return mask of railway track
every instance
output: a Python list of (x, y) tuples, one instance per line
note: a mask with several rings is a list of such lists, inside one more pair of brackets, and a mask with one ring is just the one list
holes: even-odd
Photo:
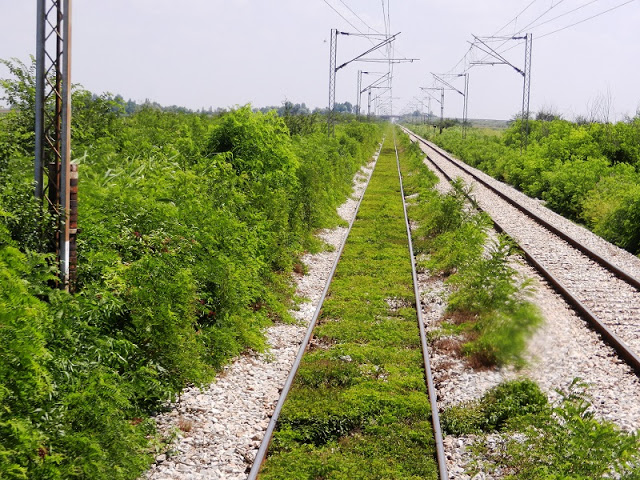
[[(435, 446), (434, 459), (428, 460), (435, 464), (432, 473), (437, 472), (438, 477), (442, 480), (448, 479), (446, 463), (437, 405), (435, 389), (430, 366), (425, 330), (421, 309), (416, 307), (420, 307), (420, 301), (415, 264), (411, 242), (410, 228), (407, 213), (402, 184), (402, 177), (397, 148), (393, 137), (393, 148), (387, 147), (386, 153), (384, 147), (378, 162), (387, 162), (384, 167), (389, 167), (395, 156), (395, 163), (397, 170), (396, 186), (391, 186), (391, 192), (397, 195), (398, 190), (403, 201), (394, 200), (400, 207), (395, 209), (395, 214), (391, 213), (394, 207), (389, 206), (390, 202), (382, 200), (379, 194), (382, 188), (379, 181), (371, 195), (363, 195), (358, 205), (354, 218), (349, 226), (348, 232), (341, 246), (314, 315), (308, 329), (288, 378), (282, 390), (281, 395), (271, 419), (265, 435), (256, 456), (248, 478), (252, 480), (261, 477), (264, 472), (263, 465), (269, 454), (270, 445), (277, 426), (290, 395), (293, 390), (306, 388), (306, 386), (300, 387), (300, 376), (305, 377), (305, 374), (298, 375), (299, 370), (305, 368), (305, 355), (309, 355), (310, 351), (318, 348), (314, 342), (322, 342), (322, 338), (318, 339), (317, 329), (320, 321), (329, 322), (334, 320), (327, 320), (326, 310), (336, 311), (336, 307), (332, 305), (328, 306), (325, 302), (328, 296), (332, 298), (340, 296), (339, 290), (344, 288), (345, 277), (354, 274), (348, 269), (353, 269), (354, 263), (340, 271), (340, 262), (343, 255), (352, 260), (360, 255), (357, 250), (363, 248), (378, 249), (376, 262), (384, 257), (384, 250), (390, 244), (401, 245), (402, 234), (395, 232), (391, 242), (367, 238), (363, 241), (351, 240), (353, 244), (350, 251), (348, 245), (352, 236), (351, 233), (354, 228), (360, 228), (360, 234), (367, 231), (367, 227), (359, 226), (358, 222), (366, 224), (368, 222), (373, 225), (373, 233), (381, 226), (393, 221), (389, 219), (392, 214), (396, 216), (398, 221), (404, 223), (404, 249), (404, 266), (394, 265), (388, 268), (395, 270), (401, 270), (411, 274), (405, 281), (407, 286), (411, 285), (409, 290), (413, 293), (405, 297), (401, 290), (395, 285), (389, 285), (389, 292), (384, 300), (389, 306), (385, 305), (387, 312), (382, 315), (377, 315), (373, 322), (372, 326), (366, 325), (361, 328), (366, 329), (370, 328), (377, 329), (379, 324), (387, 322), (397, 322), (399, 332), (406, 328), (409, 333), (413, 328), (419, 336), (419, 342), (415, 339), (410, 340), (399, 338), (394, 339), (400, 342), (400, 353), (391, 354), (387, 349), (394, 349), (395, 345), (380, 344), (377, 339), (370, 343), (386, 351), (385, 355), (398, 355), (402, 357), (411, 356), (407, 351), (419, 350), (422, 361), (418, 361), (417, 367), (426, 384), (416, 392), (408, 391), (408, 395), (412, 395), (410, 402), (425, 406), (424, 411), (429, 413), (433, 434), (429, 433), (429, 443), (433, 442)], [(393, 369), (397, 368), (402, 371), (397, 378), (401, 379), (411, 378), (411, 374), (404, 370), (407, 366), (390, 366), (366, 365), (361, 362), (357, 367), (361, 370), (374, 367), (376, 378), (382, 374), (384, 388), (395, 382)], [(378, 206), (369, 206), (367, 211), (359, 218), (358, 213), (363, 200), (371, 202), (383, 202)], [(369, 305), (377, 302), (372, 298), (379, 294), (372, 289), (370, 298), (365, 300), (362, 306), (363, 311), (369, 312)], [(422, 423), (417, 422), (415, 427), (419, 430), (407, 435), (417, 439), (416, 435), (420, 436), (424, 435), (424, 431), (418, 432), (424, 429)], [(330, 362), (332, 358), (331, 354), (325, 355), (321, 352), (322, 365), (326, 367), (326, 362)], [(386, 281), (385, 276), (378, 272), (369, 277), (371, 284), (376, 283), (376, 275)], [(318, 391), (320, 395), (332, 396), (331, 388), (327, 387)], [(352, 363), (351, 355), (340, 355), (339, 360)], [(385, 419), (379, 424), (382, 418), (374, 420), (375, 428), (383, 428)], [(365, 268), (371, 268), (370, 264), (356, 267), (364, 269), (355, 275), (365, 275)], [(424, 447), (415, 450), (419, 456), (424, 457), (425, 453)], [(357, 340), (357, 345), (366, 344), (365, 335)], [(338, 271), (339, 285), (334, 287), (332, 283)], [(381, 271), (386, 268), (377, 263), (376, 268)], [(325, 344), (324, 348), (328, 351), (333, 347)], [(407, 391), (409, 383), (405, 383), (402, 388)], [(397, 249), (388, 258), (396, 257)], [(413, 315), (408, 315), (408, 309), (413, 309)], [(365, 291), (363, 296), (368, 297), (370, 293)], [(387, 183), (389, 177), (388, 168), (386, 172)], [(394, 422), (390, 424), (392, 429), (396, 428)], [(393, 451), (397, 445), (389, 445)], [(348, 292), (347, 296), (351, 299), (352, 292)], [(372, 178), (378, 173), (374, 170)], [(410, 261), (405, 258), (408, 253)], [(379, 177), (386, 175), (380, 172)], [(423, 396), (422, 400), (415, 395)], [(418, 328), (414, 329), (416, 321)], [(343, 322), (342, 319), (334, 324)], [(387, 323), (392, 327), (394, 323)], [(367, 356), (372, 355), (369, 350)], [(308, 360), (308, 365), (313, 362)], [(310, 376), (306, 371), (306, 377)], [(342, 440), (338, 443), (342, 446)], [(394, 443), (392, 440), (385, 441)], [(385, 379), (387, 375), (391, 378)], [(414, 326), (408, 327), (411, 323)], [(388, 398), (385, 402), (391, 401)], [(388, 414), (393, 417), (395, 414)], [(392, 142), (389, 138), (387, 142)], [(365, 431), (365, 440), (367, 439)], [(378, 336), (377, 332), (374, 337)], [(430, 408), (426, 407), (427, 403)], [(393, 333), (397, 337), (396, 332)]]
[(580, 230), (570, 227), (560, 228), (540, 214), (541, 207), (536, 208), (526, 204), (521, 195), (515, 194), (499, 182), (454, 159), (446, 152), (407, 129), (403, 129), (413, 141), (418, 141), (429, 162), (448, 179), (460, 177), (473, 188), (475, 200), (480, 208), (488, 213), (499, 230), (503, 231), (516, 241), (527, 259), (554, 287), (627, 363), (640, 375), (640, 286), (636, 261), (626, 265), (621, 265), (624, 261), (611, 254), (611, 249), (594, 248), (585, 244), (590, 238), (577, 239)]

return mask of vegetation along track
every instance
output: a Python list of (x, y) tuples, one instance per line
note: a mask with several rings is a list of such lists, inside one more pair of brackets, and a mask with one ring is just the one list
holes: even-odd
[[(638, 259), (608, 246), (603, 246), (591, 239), (592, 234), (573, 227), (558, 227), (557, 223), (571, 223), (566, 220), (558, 222), (556, 216), (542, 207), (527, 206), (519, 194), (508, 187), (453, 158), (438, 147), (405, 129), (413, 141), (419, 141), (430, 162), (448, 178), (461, 177), (467, 184), (472, 185), (476, 204), (489, 214), (498, 228), (512, 237), (520, 246), (528, 260), (602, 336), (635, 371), (640, 375), (640, 328), (640, 288)], [(595, 243), (596, 247), (586, 246), (587, 241)]]
[(395, 140), (388, 136), (336, 264), (285, 387), (248, 478), (448, 478), (423, 323), (418, 308), (416, 279)]

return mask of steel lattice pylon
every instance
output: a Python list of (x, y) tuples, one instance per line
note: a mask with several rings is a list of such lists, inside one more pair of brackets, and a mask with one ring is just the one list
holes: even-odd
[(528, 140), (529, 128), (530, 106), (531, 76), (531, 65), (532, 43), (532, 34), (528, 33), (525, 38), (525, 60), (523, 76), (524, 78), (523, 90), (522, 113), (522, 148), (526, 151)]
[(465, 71), (464, 76), (465, 85), (464, 88), (464, 95), (463, 118), (463, 138), (466, 138), (466, 136), (468, 125), (468, 111), (469, 89), (469, 73)]
[(336, 71), (337, 51), (337, 43), (338, 29), (331, 29), (330, 48), (330, 66), (329, 93), (328, 118), (328, 134), (333, 137), (335, 130), (335, 99), (336, 77), (337, 69)]
[[(472, 46), (487, 54), (488, 61), (483, 60), (469, 63), (472, 65), (507, 65), (511, 67), (523, 77), (523, 92), (521, 122), (521, 153), (526, 150), (529, 130), (531, 78), (531, 62), (532, 40), (532, 34), (529, 33), (524, 36), (514, 36), (506, 39), (505, 41), (512, 40), (525, 40), (525, 62), (524, 69), (520, 69), (508, 60), (499, 52), (490, 46), (481, 38), (474, 35), (475, 40)], [(487, 37), (492, 40), (495, 37)]]
[(363, 72), (360, 70), (358, 71), (357, 82), (357, 90), (356, 115), (358, 118), (361, 114), (361, 99), (362, 91), (361, 93), (362, 87), (362, 76)]
[[(75, 256), (77, 209), (77, 169), (70, 164), (71, 81), (70, 75), (71, 17), (71, 0), (37, 0), (36, 72), (35, 153), (35, 196), (45, 200), (51, 210), (59, 220), (55, 238), (55, 250), (58, 257), (60, 269), (60, 285), (67, 289), (75, 277)], [(49, 179), (45, 188), (45, 168)]]

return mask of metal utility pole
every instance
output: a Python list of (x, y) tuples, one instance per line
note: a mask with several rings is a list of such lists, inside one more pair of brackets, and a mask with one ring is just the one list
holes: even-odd
[[(55, 247), (60, 269), (59, 286), (68, 290), (75, 280), (76, 268), (77, 198), (77, 166), (71, 166), (70, 130), (71, 115), (71, 0), (37, 0), (36, 78), (35, 171), (35, 197), (44, 200), (58, 220), (58, 226), (55, 236)], [(44, 183), (45, 167), (48, 175), (48, 184), (46, 189)]]
[(385, 75), (389, 75), (382, 72), (366, 71), (358, 70), (357, 85), (356, 113), (358, 115), (362, 115), (362, 94), (366, 91), (368, 87), (362, 89), (362, 79), (363, 75), (378, 74)]
[(358, 70), (357, 85), (357, 91), (356, 112), (357, 118), (360, 114), (361, 96), (362, 91), (361, 93), (362, 76), (363, 72), (360, 70)]
[[(441, 135), (443, 128), (444, 110), (445, 96), (444, 90), (445, 92), (445, 87), (420, 87), (421, 90), (425, 91), (440, 104), (441, 108), (441, 112), (439, 130)], [(435, 90), (440, 91), (441, 95), (440, 101), (437, 97), (432, 97), (428, 90)]]
[(360, 95), (366, 91), (370, 92), (369, 93), (369, 105), (368, 116), (370, 116), (371, 92), (372, 89), (388, 89), (388, 87), (381, 87), (380, 84), (390, 77), (390, 72), (384, 73), (386, 74), (381, 74), (381, 72), (362, 72), (363, 74), (367, 74), (376, 73), (382, 75), (379, 77), (365, 88), (360, 90)]
[[(437, 81), (446, 86), (450, 90), (452, 90), (458, 93), (462, 96), (464, 101), (463, 106), (463, 114), (462, 137), (466, 138), (467, 121), (468, 107), (468, 93), (469, 75), (468, 73), (456, 74), (437, 74), (431, 73)], [(448, 82), (441, 77), (448, 75), (458, 77), (464, 77), (465, 80), (464, 91), (460, 91)]]
[[(430, 110), (430, 102), (431, 98), (429, 96), (428, 101), (429, 106), (427, 106), (423, 100), (417, 97), (413, 97), (416, 102), (416, 107), (418, 111), (422, 110), (424, 112), (418, 116), (422, 117), (418, 120), (418, 123), (423, 122), (421, 123), (426, 123), (426, 120), (428, 116), (428, 114)], [(424, 110), (426, 108), (427, 108), (427, 112), (425, 115)]]
[(532, 42), (532, 34), (528, 33), (525, 37), (526, 39), (525, 48), (524, 79), (523, 91), (522, 114), (523, 115), (522, 122), (522, 127), (523, 147), (526, 151), (528, 141), (529, 127), (530, 105), (531, 77), (531, 64)]
[(466, 132), (468, 119), (469, 89), (469, 73), (465, 73), (465, 93), (464, 97), (465, 101), (464, 107), (463, 124), (463, 136), (466, 137)]
[(480, 38), (474, 35), (475, 41), (471, 45), (477, 48), (493, 59), (489, 61), (470, 62), (473, 65), (507, 65), (511, 67), (523, 77), (523, 95), (521, 121), (521, 153), (526, 149), (528, 141), (530, 109), (531, 69), (532, 34), (528, 33), (523, 37), (507, 37), (504, 41), (513, 40), (525, 40), (525, 59), (524, 70), (517, 67), (510, 62), (501, 54), (491, 47), (484, 41)]
[[(329, 136), (333, 136), (335, 131), (335, 101), (336, 75), (338, 71), (351, 63), (362, 59), (367, 55), (384, 46), (393, 42), (400, 33), (389, 36), (385, 36), (384, 40), (370, 48), (363, 53), (348, 61), (336, 67), (337, 61), (337, 35), (356, 35), (346, 32), (341, 32), (336, 29), (331, 29), (330, 50), (330, 69), (329, 92), (328, 127), (328, 132)], [(360, 34), (357, 36), (374, 37), (378, 37), (381, 35), (372, 35)]]
[(444, 100), (445, 96), (444, 89), (443, 87), (441, 90), (441, 103), (440, 101), (441, 107), (441, 115), (440, 122), (439, 133), (442, 134), (443, 128), (444, 105)]
[(337, 53), (337, 41), (338, 29), (331, 29), (330, 48), (330, 68), (329, 91), (328, 121), (328, 135), (333, 136), (335, 132), (334, 112), (335, 108), (335, 93), (336, 75), (337, 71), (336, 67)]

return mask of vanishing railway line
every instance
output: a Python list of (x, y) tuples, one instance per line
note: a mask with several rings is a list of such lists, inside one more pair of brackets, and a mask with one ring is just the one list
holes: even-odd
[(640, 374), (640, 284), (637, 274), (639, 263), (627, 256), (611, 254), (611, 249), (586, 245), (590, 238), (574, 228), (560, 228), (545, 219), (542, 210), (538, 206), (539, 213), (534, 212), (535, 208), (526, 206), (519, 195), (512, 193), (501, 183), (465, 165), (431, 143), (405, 129), (413, 141), (419, 141), (422, 149), (433, 166), (448, 179), (460, 177), (473, 188), (474, 196), (478, 206), (489, 214), (498, 229), (506, 233), (516, 241), (528, 260), (602, 336), (635, 371)]
[[(373, 435), (382, 435), (381, 445), (390, 444), (373, 450), (406, 450), (408, 459), (393, 452), (379, 460), (366, 458), (373, 468), (387, 468), (387, 463), (400, 464), (400, 476), (448, 479), (434, 384), (431, 373), (425, 330), (420, 305), (417, 278), (402, 182), (400, 163), (394, 137), (385, 141), (365, 194), (361, 198), (308, 329), (274, 412), (249, 474), (249, 479), (271, 478), (270, 459), (282, 453), (285, 436), (272, 441), (280, 429), (289, 429), (289, 435), (304, 435), (320, 448), (333, 440), (329, 454), (325, 449), (320, 454), (323, 462), (335, 454), (343, 464), (350, 454), (341, 452), (343, 446), (354, 446), (358, 457), (376, 441)], [(298, 431), (296, 427), (322, 424), (323, 409), (329, 409), (329, 422), (337, 432)], [(285, 449), (280, 464), (288, 468), (297, 461)], [(294, 416), (293, 410), (308, 408), (314, 415), (320, 410), (319, 417)], [(353, 382), (344, 378), (343, 369), (358, 378)], [(336, 397), (338, 405), (326, 404), (325, 400)], [(348, 409), (365, 411), (355, 414), (341, 414)], [(365, 475), (362, 471), (349, 470), (349, 475)], [(305, 400), (303, 395), (307, 390), (315, 392)], [(355, 431), (355, 437), (345, 439), (344, 435)], [(306, 451), (303, 456), (313, 459), (313, 454)], [(283, 478), (281, 469), (273, 478)], [(317, 435), (331, 436), (318, 441)], [(349, 387), (357, 388), (351, 397)], [(341, 307), (340, 298), (347, 299)], [(362, 406), (364, 401), (370, 401), (370, 405)]]

